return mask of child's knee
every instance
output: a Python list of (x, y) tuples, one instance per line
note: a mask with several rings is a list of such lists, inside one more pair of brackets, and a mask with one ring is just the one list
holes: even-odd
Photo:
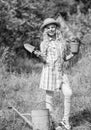
[(70, 84), (63, 84), (62, 89), (64, 96), (69, 97), (73, 96), (72, 95), (72, 90), (69, 85)]
[(67, 96), (71, 97), (72, 96), (72, 92), (71, 88), (70, 88), (66, 91), (65, 96), (69, 97)]
[(63, 78), (63, 82), (62, 89), (64, 96), (69, 97), (73, 96), (72, 95), (72, 88), (71, 90), (69, 80), (66, 74), (64, 74)]

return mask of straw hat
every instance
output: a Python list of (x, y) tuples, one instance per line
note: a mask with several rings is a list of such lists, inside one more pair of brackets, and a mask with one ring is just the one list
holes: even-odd
[(51, 18), (47, 18), (47, 20), (46, 18), (41, 26), (41, 30), (43, 31), (46, 26), (50, 24), (54, 24), (59, 27), (60, 27), (60, 23), (55, 20), (56, 19)]

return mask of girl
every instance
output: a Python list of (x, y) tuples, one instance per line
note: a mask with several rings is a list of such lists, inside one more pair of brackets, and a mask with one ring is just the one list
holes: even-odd
[(46, 92), (46, 108), (49, 109), (50, 113), (54, 112), (53, 111), (53, 105), (52, 100), (53, 92), (58, 89), (61, 89), (64, 95), (64, 116), (61, 123), (67, 130), (71, 129), (70, 128), (69, 120), (70, 108), (70, 100), (72, 93), (72, 91), (69, 85), (69, 81), (66, 74), (64, 74), (63, 69), (64, 60), (68, 60), (73, 57), (73, 55), (72, 53), (68, 56), (65, 55), (66, 43), (63, 38), (62, 35), (59, 30), (60, 26), (60, 25), (57, 21), (52, 18), (47, 18), (46, 20), (45, 18), (43, 25), (42, 23), (41, 29), (43, 33), (43, 41), (41, 43), (40, 48), (42, 57), (45, 62), (45, 65), (44, 63), (43, 68), (41, 76), (40, 84), (40, 88), (44, 89)]

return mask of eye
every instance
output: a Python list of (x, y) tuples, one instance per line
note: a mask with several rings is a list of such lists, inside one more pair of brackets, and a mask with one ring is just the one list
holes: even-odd
[(54, 25), (51, 26), (52, 29), (56, 29), (56, 26)]
[(55, 29), (55, 27), (50, 27), (53, 29)]
[(47, 29), (50, 29), (50, 27), (47, 27)]
[(56, 29), (56, 26), (54, 25), (50, 25), (46, 27), (48, 30), (52, 29)]

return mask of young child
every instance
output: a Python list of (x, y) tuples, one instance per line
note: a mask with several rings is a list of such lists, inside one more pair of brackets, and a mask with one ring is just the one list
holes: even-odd
[(46, 92), (46, 108), (48, 108), (51, 114), (53, 111), (53, 107), (52, 98), (54, 91), (58, 89), (63, 91), (64, 97), (64, 116), (61, 123), (67, 130), (71, 129), (70, 128), (69, 120), (70, 110), (70, 101), (72, 93), (72, 91), (69, 84), (69, 81), (66, 74), (64, 74), (63, 69), (63, 65), (65, 60), (68, 60), (73, 57), (73, 56), (72, 52), (71, 54), (67, 56), (65, 55), (66, 43), (62, 36), (61, 32), (59, 31), (60, 25), (57, 21), (52, 18), (47, 18), (46, 20), (45, 18), (43, 25), (42, 23), (41, 29), (43, 33), (43, 40), (40, 45), (41, 55), (45, 63), (44, 63), (42, 72), (41, 77), (40, 84), (40, 88), (45, 90)]

